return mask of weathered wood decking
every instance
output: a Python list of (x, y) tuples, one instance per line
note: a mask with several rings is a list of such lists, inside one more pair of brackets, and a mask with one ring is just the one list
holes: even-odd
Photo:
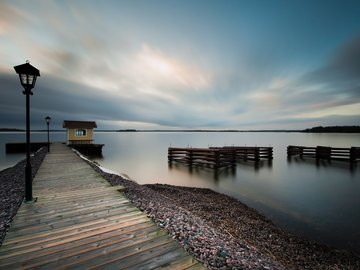
[(30, 204), (22, 204), (0, 250), (0, 269), (150, 269), (157, 268), (180, 269), (204, 269), (202, 265), (187, 253), (163, 230), (159, 228), (118, 191), (122, 186), (112, 187), (84, 161), (63, 144), (53, 144), (50, 152), (45, 158), (34, 180), (33, 189), (33, 195), (38, 198), (36, 203)]

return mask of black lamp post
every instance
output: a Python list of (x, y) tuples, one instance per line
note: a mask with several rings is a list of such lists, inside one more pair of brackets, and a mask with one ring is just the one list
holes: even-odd
[(48, 115), (46, 118), (45, 116), (45, 120), (47, 125), (47, 140), (48, 148), (48, 152), (50, 152), (50, 146), (49, 131), (49, 126), (51, 119)]
[(20, 81), (24, 89), (23, 94), (26, 95), (26, 156), (25, 179), (25, 202), (33, 202), (32, 191), (32, 170), (30, 162), (30, 95), (34, 95), (31, 90), (34, 88), (36, 81), (37, 77), (40, 76), (39, 70), (33, 67), (28, 61), (24, 64), (13, 67), (18, 75), (19, 74)]

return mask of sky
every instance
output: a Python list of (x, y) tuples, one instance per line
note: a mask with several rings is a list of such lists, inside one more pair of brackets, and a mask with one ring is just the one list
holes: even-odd
[(34, 0), (30, 1), (0, 0), (0, 127), (25, 128), (25, 98), (17, 75), (13, 67), (28, 61), (41, 71), (31, 98), (31, 128), (46, 128), (44, 117), (51, 116), (51, 128), (62, 129), (62, 120), (83, 120), (96, 121), (99, 129), (237, 129), (241, 130), (268, 129), (301, 129), (317, 126), (344, 125), (360, 125), (360, 1), (342, 0), (239, 0), (235, 1), (189, 0), (119, 0), (109, 1), (85, 0), (68, 1)]

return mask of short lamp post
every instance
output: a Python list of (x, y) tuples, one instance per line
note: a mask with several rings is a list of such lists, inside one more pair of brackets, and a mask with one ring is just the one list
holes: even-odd
[(35, 85), (37, 77), (40, 76), (39, 70), (34, 67), (27, 61), (25, 64), (14, 66), (15, 71), (19, 75), (20, 81), (24, 89), (23, 94), (26, 95), (26, 155), (25, 178), (25, 202), (33, 202), (32, 191), (32, 170), (30, 160), (30, 95), (33, 95), (32, 90)]
[(50, 152), (50, 143), (49, 130), (49, 126), (51, 119), (48, 115), (46, 118), (45, 116), (46, 125), (47, 123), (47, 140), (48, 152)]

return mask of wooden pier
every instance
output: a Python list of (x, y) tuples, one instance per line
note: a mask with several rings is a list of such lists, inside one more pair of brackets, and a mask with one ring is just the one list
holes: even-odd
[(256, 162), (260, 161), (262, 159), (267, 159), (271, 160), (273, 157), (273, 147), (264, 147), (231, 146), (227, 147), (221, 147), (199, 148), (182, 148), (168, 147), (168, 159), (169, 163), (176, 162), (184, 163), (189, 166), (204, 166), (216, 169), (226, 167), (235, 167), (239, 160), (252, 160)]
[(143, 213), (121, 194), (123, 187), (119, 186), (113, 187), (97, 173), (85, 162), (69, 148), (61, 144), (53, 144), (50, 152), (45, 158), (34, 179), (33, 186), (33, 195), (37, 198), (37, 202), (29, 204), (23, 203), (19, 209), (0, 249), (0, 269), (139, 269), (151, 269), (155, 268), (176, 269), (205, 269), (202, 265), (185, 251), (163, 230), (159, 228)]
[(287, 154), (289, 158), (293, 156), (298, 156), (301, 158), (306, 157), (319, 159), (334, 160), (348, 161), (352, 162), (356, 162), (360, 160), (360, 147), (342, 148), (338, 148), (323, 146), (310, 147), (302, 146), (295, 146), (291, 145), (287, 147)]

